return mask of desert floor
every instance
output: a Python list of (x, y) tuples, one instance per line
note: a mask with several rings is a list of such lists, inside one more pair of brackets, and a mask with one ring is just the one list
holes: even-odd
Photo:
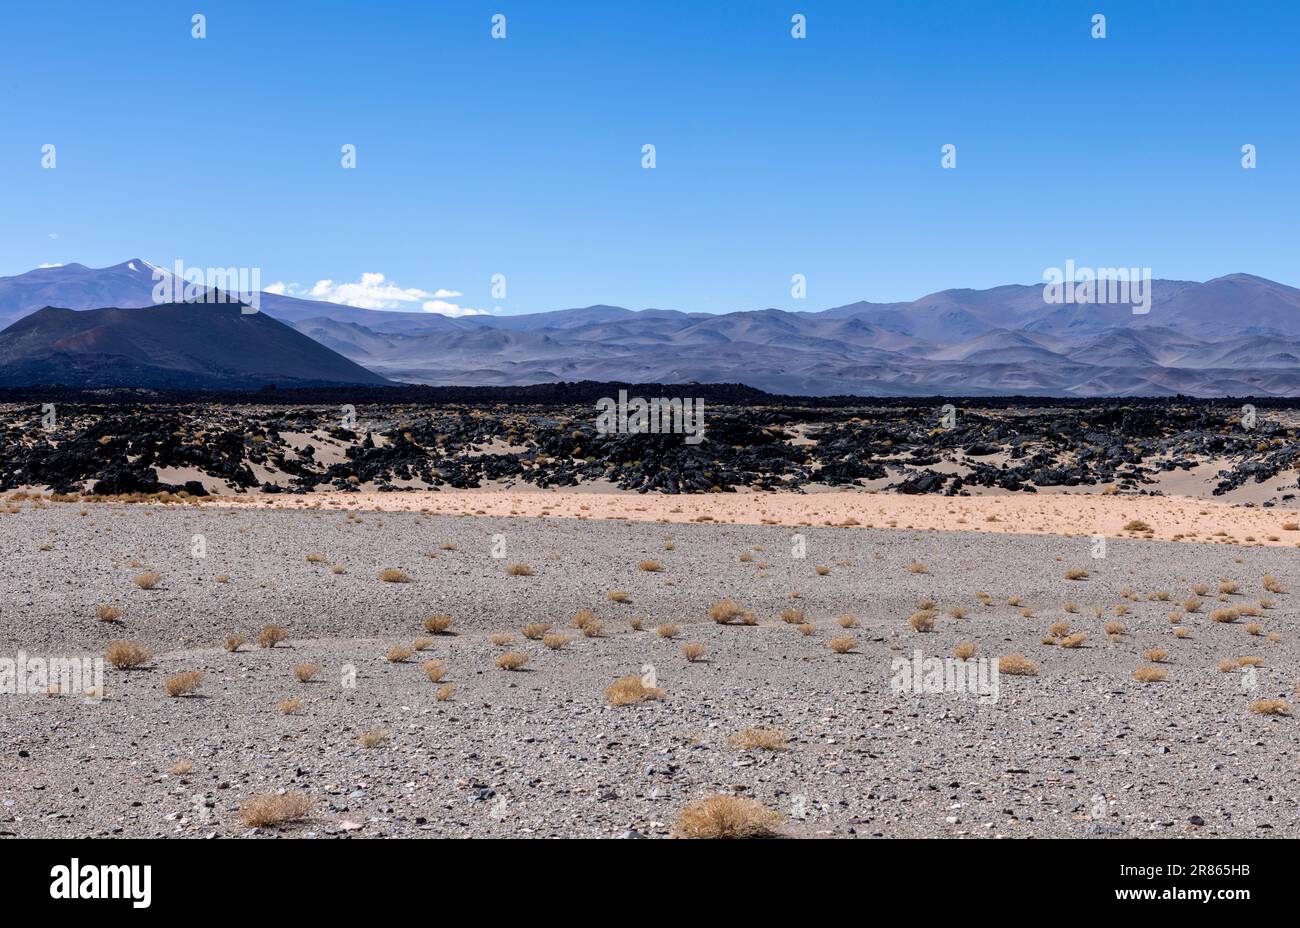
[[(1259, 699), (1297, 700), (1297, 595), (1263, 590), (1265, 574), (1286, 590), (1300, 588), (1289, 512), (1193, 500), (1051, 495), (979, 499), (805, 496), (616, 497), (590, 493), (442, 493), (177, 506), (23, 502), (0, 514), (0, 657), (99, 657), (112, 640), (140, 641), (156, 655), (143, 669), (106, 671), (104, 699), (0, 694), (0, 836), (242, 836), (667, 836), (685, 804), (716, 792), (750, 796), (784, 816), (778, 831), (789, 836), (1300, 836), (1300, 720), (1249, 711)], [(998, 700), (984, 705), (974, 695), (894, 693), (890, 682), (896, 657), (949, 657), (959, 642), (977, 643), (981, 657), (1023, 654), (1037, 666), (1037, 676), (1001, 676)], [(299, 790), (316, 802), (305, 822), (252, 831), (238, 813), (252, 795)], [(653, 672), (664, 698), (613, 709), (602, 693), (615, 678)], [(405, 662), (389, 663), (389, 648), (424, 637), (423, 619), (449, 613), (453, 626)], [(785, 751), (741, 750), (729, 738), (747, 727), (778, 729), (789, 739)], [(754, 613), (756, 626), (710, 622), (709, 605), (729, 597)], [(205, 674), (196, 696), (167, 698), (163, 678), (188, 669)], [(557, 651), (520, 635), (526, 622), (549, 623), (572, 640)], [(1140, 684), (1132, 675), (1163, 648), (1166, 682)], [(935, 630), (918, 633), (907, 622), (925, 596), (934, 599)], [(1086, 637), (1077, 649), (1041, 643), (1059, 621)], [(596, 612), (603, 631), (591, 638), (568, 626), (580, 608)], [(281, 624), (290, 638), (271, 650), (256, 646), (259, 628)], [(493, 661), (507, 649), (528, 654), (524, 670), (501, 671)], [(1113, 536), (1133, 518), (1148, 522), (1154, 539)], [(1216, 623), (1210, 613), (1229, 606), (1260, 614)], [(444, 660), (446, 679), (430, 684), (420, 663)], [(780, 615), (795, 607), (814, 628), (806, 635)], [(834, 654), (827, 642), (846, 633), (857, 640), (850, 653)], [(691, 664), (681, 654), (686, 642), (706, 645), (705, 659)], [(361, 732), (386, 730), (386, 745), (361, 748)], [(320, 664), (317, 680), (298, 683), (293, 666)], [(1183, 613), (1196, 583), (1209, 585), (1196, 612)], [(231, 654), (220, 643), (237, 631), (251, 641)], [(1093, 533), (1110, 534), (1104, 558), (1094, 558)], [(149, 568), (162, 576), (154, 590), (133, 581)], [(98, 604), (121, 610), (117, 622), (96, 621)], [(1217, 669), (1244, 656), (1260, 659), (1254, 669)], [(382, 582), (382, 568), (404, 570), (411, 582)], [(299, 697), (299, 714), (281, 714), (279, 703)], [(1241, 543), (1205, 544), (1222, 530)], [(671, 622), (681, 627), (671, 640), (654, 630)], [(1114, 619), (1125, 631), (1111, 638), (1101, 625)], [(449, 701), (434, 698), (445, 682), (456, 684)], [(515, 636), (504, 648), (489, 641), (494, 632)]]

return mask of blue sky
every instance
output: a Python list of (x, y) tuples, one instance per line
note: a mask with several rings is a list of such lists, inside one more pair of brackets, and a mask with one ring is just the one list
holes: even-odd
[[(1240, 270), (1300, 286), (1300, 65), (1294, 47), (1300, 3), (1033, 0), (1029, 2), (761, 0), (698, 2), (287, 2), (45, 3), (5, 4), (0, 53), (0, 275), (47, 263), (112, 264), (136, 255), (157, 263), (261, 267), (263, 283), (358, 282), (364, 272), (421, 292), (454, 291), (450, 305), (527, 313), (597, 303), (710, 311), (773, 307), (814, 310), (861, 299), (903, 300), (948, 287), (1040, 282), (1046, 266), (1150, 266), (1154, 276), (1201, 280)], [(808, 39), (791, 39), (790, 16), (807, 15)], [(192, 13), (207, 15), (207, 39), (190, 38)], [(1107, 39), (1090, 38), (1092, 13), (1107, 15)], [(1257, 145), (1258, 169), (1242, 170), (1240, 147)], [(357, 145), (357, 169), (340, 168), (342, 144)], [(41, 145), (57, 145), (57, 169), (41, 169)], [(957, 145), (957, 169), (940, 168), (940, 147)], [(506, 14), (507, 39), (490, 38), (492, 14)], [(807, 275), (807, 299), (791, 298), (790, 276)], [(492, 299), (491, 275), (506, 275), (507, 299)], [(642, 144), (657, 146), (657, 168), (641, 168)]]

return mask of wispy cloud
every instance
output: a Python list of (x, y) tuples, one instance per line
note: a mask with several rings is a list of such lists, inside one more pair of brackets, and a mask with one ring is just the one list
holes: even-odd
[(485, 310), (468, 307), (448, 301), (463, 295), (460, 291), (442, 288), (431, 291), (412, 287), (402, 287), (379, 272), (365, 272), (357, 282), (338, 282), (331, 279), (322, 279), (306, 290), (295, 283), (275, 282), (265, 288), (268, 293), (337, 303), (371, 310), (421, 311), (455, 317), (490, 314)]

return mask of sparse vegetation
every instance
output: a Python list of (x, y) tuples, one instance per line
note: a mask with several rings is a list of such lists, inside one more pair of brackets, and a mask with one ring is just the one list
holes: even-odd
[(294, 666), (292, 671), (294, 676), (299, 682), (306, 683), (314, 679), (319, 673), (321, 669), (320, 665), (309, 663), (301, 663)]
[(617, 603), (626, 603), (630, 602), (631, 597), (626, 591), (608, 591), (606, 597), (609, 601)]
[(1167, 660), (1169, 654), (1166, 650), (1159, 648), (1153, 648), (1144, 652), (1143, 657), (1146, 660), (1153, 663), (1161, 663)]
[(954, 655), (958, 660), (965, 661), (969, 660), (977, 654), (979, 650), (979, 646), (973, 642), (962, 642), (954, 647)]
[(1249, 710), (1253, 713), (1266, 715), (1289, 716), (1292, 710), (1288, 703), (1281, 699), (1271, 698), (1273, 699), (1260, 699), (1252, 701), (1249, 705)]
[(1262, 579), (1262, 586), (1265, 591), (1276, 594), (1286, 593), (1285, 589), (1277, 579), (1272, 574), (1266, 574)]
[(243, 635), (237, 633), (227, 636), (223, 643), (223, 648), (228, 652), (235, 653), (247, 642)]
[(935, 621), (935, 616), (933, 612), (922, 610), (914, 613), (909, 617), (908, 624), (915, 631), (924, 633), (930, 632), (934, 629)]
[(523, 577), (533, 576), (534, 572), (530, 565), (523, 563), (511, 564), (506, 569), (507, 575), (512, 576), (525, 576)]
[(1087, 570), (1079, 568), (1074, 568), (1069, 570), (1065, 574), (1065, 578), (1072, 581), (1081, 580), (1086, 578), (1090, 575)]
[(440, 635), (448, 633), (453, 623), (452, 615), (447, 614), (431, 615), (423, 620), (422, 624), (425, 631), (431, 634)]
[(770, 835), (780, 819), (779, 814), (750, 799), (718, 794), (687, 805), (680, 813), (676, 825), (676, 832), (684, 838), (714, 839), (728, 839), (761, 837)]
[(279, 626), (273, 625), (267, 625), (259, 632), (258, 643), (260, 648), (265, 649), (275, 648), (274, 647), (288, 638), (288, 632)]
[(698, 661), (706, 652), (707, 648), (704, 644), (698, 643), (688, 643), (682, 646), (681, 652), (687, 661), (693, 663)]
[(749, 727), (733, 735), (728, 739), (731, 746), (739, 750), (750, 751), (757, 750), (782, 751), (787, 749), (787, 737), (784, 732), (777, 729)]
[(154, 571), (149, 570), (141, 573), (134, 578), (135, 585), (144, 590), (153, 590), (161, 582), (162, 576)]
[(436, 691), (435, 696), (436, 701), (442, 702), (449, 701), (452, 697), (456, 688), (455, 684), (449, 683), (443, 685)]
[(312, 810), (314, 803), (309, 797), (300, 792), (288, 792), (280, 794), (268, 794), (255, 796), (246, 801), (241, 808), (240, 816), (245, 826), (252, 828), (261, 828), (274, 827), (303, 820)]
[(856, 638), (850, 635), (846, 635), (833, 638), (828, 642), (828, 647), (837, 654), (842, 654), (850, 652), (856, 648), (858, 643)]
[(166, 677), (164, 681), (164, 690), (167, 696), (173, 698), (194, 693), (198, 688), (204, 675), (202, 671), (196, 670), (189, 670), (180, 672)]
[(660, 700), (665, 695), (663, 690), (657, 687), (647, 687), (639, 676), (630, 675), (617, 680), (605, 689), (604, 696), (611, 706), (619, 707), (638, 703), (648, 700)]
[(1167, 674), (1165, 670), (1161, 668), (1153, 666), (1138, 667), (1133, 673), (1133, 678), (1139, 682), (1144, 683), (1150, 683), (1163, 682), (1167, 680)]
[(363, 732), (358, 738), (358, 742), (361, 747), (365, 749), (374, 749), (385, 746), (391, 741), (391, 736), (389, 732), (381, 728), (375, 728)]
[(662, 563), (656, 560), (644, 560), (638, 563), (638, 569), (644, 572), (660, 572), (664, 569)]
[(117, 623), (122, 614), (121, 610), (114, 606), (105, 604), (100, 604), (96, 606), (95, 613), (96, 619), (101, 622), (108, 623)]
[(131, 669), (141, 666), (152, 659), (152, 652), (146, 647), (135, 642), (123, 641), (110, 642), (106, 650), (105, 659), (109, 664), (118, 669)]
[(1063, 637), (1058, 641), (1061, 648), (1074, 649), (1082, 647), (1087, 636), (1083, 633), (1077, 633)]
[(548, 648), (553, 650), (557, 650), (561, 649), (571, 641), (570, 636), (559, 633), (548, 633), (542, 636), (542, 643)]
[[(550, 630), (552, 626), (548, 623), (530, 623), (523, 626), (522, 633), (525, 638), (531, 640), (541, 640)], [(504, 636), (508, 640), (508, 636)]]
[(998, 658), (998, 670), (1000, 674), (1030, 676), (1035, 676), (1039, 672), (1037, 667), (1031, 660), (1020, 654), (1014, 653)]
[(500, 669), (511, 671), (517, 671), (527, 664), (529, 657), (526, 653), (511, 651), (498, 656), (495, 661), (495, 665)]
[(718, 624), (730, 624), (734, 621), (738, 621), (742, 624), (749, 625), (755, 624), (752, 614), (743, 608), (733, 600), (726, 599), (712, 605), (709, 610), (709, 617)]
[(438, 683), (444, 678), (447, 669), (443, 661), (439, 659), (432, 659), (423, 663), (421, 667), (429, 682), (434, 683)]
[(677, 624), (670, 623), (668, 624), (660, 625), (657, 630), (658, 637), (670, 639), (676, 636), (680, 630)]
[(386, 660), (390, 663), (402, 663), (408, 660), (414, 652), (413, 648), (403, 644), (391, 646), (386, 653)]
[(282, 701), (278, 704), (278, 708), (281, 713), (285, 715), (296, 715), (302, 710), (302, 700), (296, 696)]
[(381, 581), (389, 583), (407, 583), (411, 582), (412, 578), (402, 570), (395, 568), (385, 568), (379, 571), (378, 577)]

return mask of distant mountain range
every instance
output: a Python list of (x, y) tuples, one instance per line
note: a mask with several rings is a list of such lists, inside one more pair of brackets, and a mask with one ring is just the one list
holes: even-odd
[[(262, 293), (261, 314), (286, 325), (246, 331), (212, 347), (212, 356), (185, 355), (208, 373), (166, 363), (160, 368), (251, 383), (274, 375), (275, 382), (358, 383), (390, 380), (437, 385), (513, 385), (586, 379), (648, 383), (740, 383), (782, 394), (953, 395), (1197, 396), (1254, 395), (1300, 396), (1300, 290), (1250, 275), (1233, 274), (1203, 283), (1154, 279), (1150, 313), (1135, 316), (1128, 305), (1045, 304), (1041, 285), (1009, 285), (986, 290), (946, 290), (906, 303), (855, 303), (818, 312), (789, 312), (773, 309), (714, 314), (598, 306), (516, 316), (445, 317), (433, 313), (385, 312)], [(153, 264), (137, 259), (99, 270), (73, 264), (0, 279), (0, 325), (12, 323), (48, 306), (72, 310), (143, 307), (152, 304)], [(143, 355), (122, 354), (118, 363), (96, 342), (98, 377), (135, 376), (122, 362), (154, 367), (186, 326), (152, 329), (148, 348), (138, 325), (131, 342)], [(0, 334), (0, 383), (35, 374), (31, 354), (14, 354), (12, 328)], [(282, 330), (306, 336), (330, 351), (316, 357), (300, 349), (283, 373), (267, 364), (285, 349)], [(83, 337), (71, 345), (60, 335), (62, 371), (84, 370)], [(100, 325), (116, 326), (137, 316), (99, 316)], [(184, 305), (168, 312), (184, 316)], [(42, 316), (42, 329), (55, 321)]]

